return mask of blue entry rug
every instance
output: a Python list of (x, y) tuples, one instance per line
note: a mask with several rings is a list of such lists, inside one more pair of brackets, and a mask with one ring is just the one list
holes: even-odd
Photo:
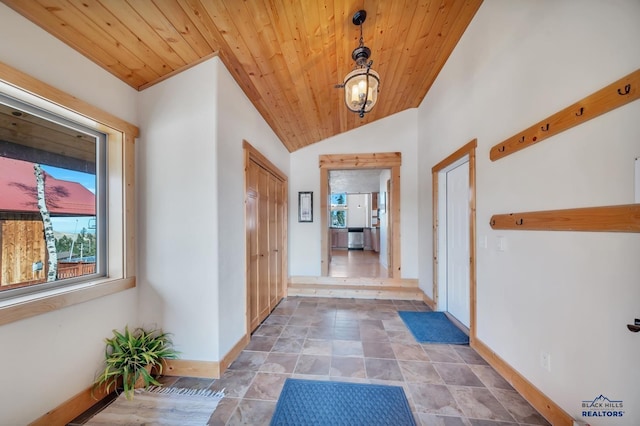
[(414, 418), (402, 387), (368, 384), (292, 379), (286, 379), (271, 421), (272, 426), (416, 426)]
[(399, 315), (419, 343), (463, 344), (468, 344), (469, 340), (467, 335), (449, 320), (449, 318), (442, 312), (429, 312), (399, 311)]

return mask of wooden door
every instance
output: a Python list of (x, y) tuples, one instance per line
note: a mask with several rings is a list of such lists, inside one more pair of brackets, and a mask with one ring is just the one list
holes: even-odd
[(285, 182), (277, 179), (277, 217), (276, 242), (277, 262), (278, 268), (276, 277), (277, 285), (277, 299), (272, 307), (272, 310), (285, 295), (285, 290), (286, 284), (285, 279), (286, 275), (285, 270), (286, 260), (286, 250), (285, 243), (286, 237), (285, 230), (287, 217), (286, 200), (287, 194)]
[(258, 280), (258, 307), (260, 319), (264, 319), (270, 312), (269, 307), (270, 271), (269, 273), (270, 259), (269, 234), (269, 173), (264, 169), (258, 166), (258, 250), (259, 254), (258, 259), (258, 269), (259, 273)]
[(285, 176), (247, 143), (245, 143), (246, 217), (247, 245), (247, 333), (253, 332), (271, 312), (284, 296), (286, 271), (286, 226), (287, 204), (287, 181)]
[(445, 194), (446, 216), (446, 263), (447, 267), (446, 280), (446, 297), (447, 311), (468, 328), (470, 324), (470, 294), (469, 255), (470, 251), (469, 226), (469, 163), (468, 161), (446, 173), (446, 190)]
[(280, 266), (279, 263), (280, 258), (278, 244), (278, 228), (282, 225), (278, 217), (278, 179), (274, 176), (270, 174), (268, 182), (268, 190), (269, 194), (268, 203), (268, 221), (269, 227), (268, 231), (269, 247), (269, 305), (270, 311), (277, 304), (279, 292), (278, 289), (278, 279)]
[(258, 184), (257, 167), (251, 166), (247, 168), (246, 213), (246, 232), (247, 238), (246, 242), (247, 248), (247, 318), (250, 330), (255, 329), (260, 323), (258, 304), (258, 290), (259, 276), (258, 259), (259, 255), (258, 246)]

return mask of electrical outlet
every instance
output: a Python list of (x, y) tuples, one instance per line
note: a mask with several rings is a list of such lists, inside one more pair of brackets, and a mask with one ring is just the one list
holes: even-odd
[(550, 372), (551, 370), (551, 363), (550, 354), (542, 351), (540, 361), (542, 368)]

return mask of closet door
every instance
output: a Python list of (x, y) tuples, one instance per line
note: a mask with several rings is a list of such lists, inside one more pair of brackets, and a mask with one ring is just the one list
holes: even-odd
[(276, 205), (278, 225), (276, 231), (277, 255), (277, 264), (278, 266), (276, 278), (277, 284), (277, 296), (276, 305), (284, 297), (285, 293), (286, 261), (286, 249), (285, 245), (286, 237), (285, 231), (287, 218), (286, 201), (287, 194), (286, 189), (286, 185), (283, 181), (279, 180), (277, 182), (277, 194)]
[(268, 185), (269, 196), (268, 200), (269, 246), (269, 306), (271, 311), (275, 307), (279, 300), (278, 281), (280, 266), (280, 258), (278, 240), (278, 229), (281, 225), (281, 221), (278, 216), (278, 196), (279, 180), (274, 176), (270, 174)]
[(245, 193), (246, 211), (247, 281), (246, 285), (247, 295), (247, 333), (252, 333), (271, 312), (284, 295), (286, 270), (286, 225), (287, 203), (287, 177), (247, 143), (245, 143)]
[(259, 254), (258, 259), (258, 306), (260, 321), (267, 317), (270, 312), (270, 301), (269, 297), (270, 283), (270, 274), (269, 270), (270, 262), (269, 231), (269, 185), (270, 175), (263, 167), (258, 167), (258, 250)]

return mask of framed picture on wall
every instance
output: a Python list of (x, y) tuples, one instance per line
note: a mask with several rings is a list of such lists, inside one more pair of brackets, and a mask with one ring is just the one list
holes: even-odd
[(309, 191), (299, 192), (298, 199), (298, 222), (313, 222), (313, 192)]

